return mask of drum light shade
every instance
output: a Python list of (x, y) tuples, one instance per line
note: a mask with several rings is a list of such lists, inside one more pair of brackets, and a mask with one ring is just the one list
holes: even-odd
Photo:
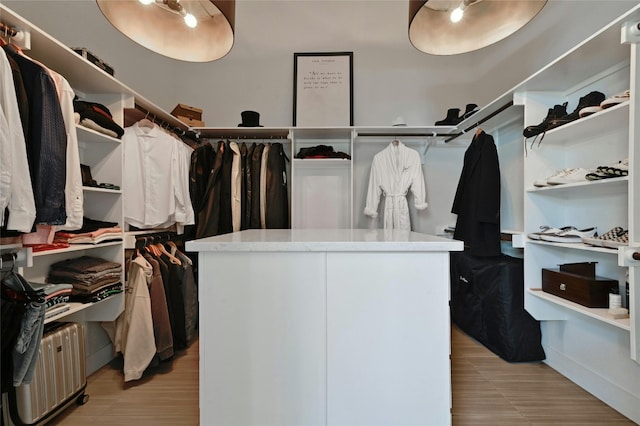
[(234, 40), (235, 0), (144, 0), (96, 0), (101, 12), (112, 25), (132, 40), (148, 49), (165, 56), (175, 59), (190, 62), (208, 62), (222, 58), (231, 50)]
[[(414, 47), (423, 52), (435, 55), (454, 55), (474, 51), (495, 43), (516, 32), (535, 17), (546, 4), (546, 0), (409, 0), (409, 38)], [(460, 10), (451, 15), (456, 8)]]

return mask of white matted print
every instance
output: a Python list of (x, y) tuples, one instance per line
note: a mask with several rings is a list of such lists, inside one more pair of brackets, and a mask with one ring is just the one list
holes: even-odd
[(293, 125), (297, 127), (330, 127), (353, 126), (353, 73), (352, 69), (353, 57), (353, 52), (338, 52), (336, 53), (294, 53), (294, 94)]

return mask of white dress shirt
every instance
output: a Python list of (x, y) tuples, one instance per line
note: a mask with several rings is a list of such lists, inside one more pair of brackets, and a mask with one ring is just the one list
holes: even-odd
[(261, 167), (260, 174), (260, 212), (261, 228), (266, 230), (266, 210), (267, 172), (268, 156), (271, 144), (266, 144), (262, 153)]
[(233, 232), (237, 232), (241, 230), (241, 201), (242, 191), (241, 158), (240, 149), (237, 142), (230, 142), (230, 148), (233, 152), (231, 186), (231, 200), (232, 220)]
[(152, 128), (144, 127), (138, 123), (126, 128), (122, 138), (124, 162), (123, 179), (124, 221), (139, 228), (165, 227), (178, 223), (182, 225), (194, 223), (194, 215), (189, 194), (187, 157), (190, 165), (191, 149), (156, 126)]

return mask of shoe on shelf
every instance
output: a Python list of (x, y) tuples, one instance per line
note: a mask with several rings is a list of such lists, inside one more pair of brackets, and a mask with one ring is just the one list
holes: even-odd
[(629, 246), (629, 233), (627, 229), (619, 235), (603, 241), (603, 247), (612, 248), (617, 248), (623, 246)]
[(582, 242), (589, 245), (593, 246), (604, 247), (604, 242), (607, 241), (614, 240), (622, 236), (626, 231), (621, 226), (616, 226), (602, 235), (595, 237), (586, 237), (582, 238)]
[(461, 122), (462, 118), (459, 116), (460, 112), (460, 108), (452, 108), (448, 109), (446, 118), (442, 120), (434, 122), (436, 126), (442, 125), (443, 126), (454, 126)]
[(603, 109), (601, 106), (597, 105), (595, 106), (591, 106), (580, 109), (579, 114), (579, 118), (582, 118), (593, 114), (602, 111)]
[(629, 159), (627, 158), (618, 162), (618, 163), (606, 166), (601, 166), (597, 167), (597, 170), (602, 172), (613, 177), (617, 177), (628, 176), (629, 166)]
[(585, 179), (589, 181), (594, 181), (598, 180), (609, 179), (615, 177), (617, 177), (600, 170), (595, 170), (590, 172), (585, 175)]
[(536, 240), (541, 240), (541, 236), (546, 235), (556, 234), (562, 231), (571, 229), (574, 227), (570, 227), (556, 228), (545, 225), (541, 226), (540, 227), (540, 231), (536, 232), (530, 233), (527, 235), (529, 239)]
[(564, 243), (581, 243), (583, 238), (589, 238), (593, 237), (597, 235), (597, 227), (593, 227), (584, 229), (578, 229), (574, 227), (569, 227), (569, 229), (563, 230), (557, 233), (553, 234), (549, 234), (541, 235), (541, 241)]
[(580, 111), (585, 108), (596, 106), (600, 107), (599, 106), (601, 102), (605, 100), (605, 95), (601, 92), (597, 91), (593, 91), (580, 98), (577, 106), (573, 112), (557, 119), (551, 121), (550, 126), (548, 130), (558, 127), (576, 120), (580, 118)]
[(567, 115), (566, 106), (567, 108), (568, 103), (566, 102), (560, 105), (556, 105), (552, 108), (549, 108), (547, 115), (542, 122), (536, 125), (528, 126), (524, 129), (523, 134), (524, 137), (527, 138), (533, 137), (545, 132), (548, 128), (551, 122), (554, 120)]
[(626, 90), (620, 94), (614, 95), (608, 98), (601, 102), (600, 107), (604, 109), (608, 108), (627, 101), (630, 99), (630, 90)]
[(466, 105), (465, 110), (465, 111), (462, 116), (462, 120), (466, 119), (473, 115), (474, 114), (479, 110), (478, 105), (471, 103)]
[(558, 185), (565, 184), (582, 182), (586, 181), (586, 175), (593, 171), (582, 168), (572, 168), (566, 169), (564, 173), (552, 176), (547, 179), (547, 183), (551, 185)]
[(537, 180), (534, 181), (533, 184), (536, 187), (547, 187), (552, 185), (548, 182), (551, 179), (559, 179), (564, 176), (570, 171), (573, 169), (561, 169), (563, 170), (556, 171), (553, 175)]

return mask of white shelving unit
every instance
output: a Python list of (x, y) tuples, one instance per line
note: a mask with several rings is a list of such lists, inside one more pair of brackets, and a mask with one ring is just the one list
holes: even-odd
[[(513, 151), (510, 158), (522, 168), (522, 211), (525, 271), (525, 307), (541, 324), (548, 364), (636, 422), (640, 422), (639, 400), (640, 388), (640, 261), (632, 259), (631, 253), (640, 252), (640, 175), (637, 171), (640, 158), (640, 39), (624, 32), (626, 21), (637, 27), (640, 20), (640, 6), (636, 5), (627, 13), (518, 85), (501, 95), (459, 126), (463, 129), (473, 125), (473, 121), (488, 118), (484, 125), (502, 130), (514, 122), (519, 132), (501, 138), (499, 144), (522, 143), (522, 128), (541, 122), (553, 105), (568, 102), (567, 112), (574, 111), (580, 97), (597, 90), (609, 97), (630, 88), (631, 100), (546, 132), (540, 144), (527, 141), (527, 148), (522, 159)], [(625, 292), (626, 273), (629, 272), (631, 318), (615, 319), (605, 309), (589, 308), (541, 291), (542, 268), (556, 268), (561, 263), (597, 261), (596, 274), (618, 280), (621, 294)], [(615, 249), (594, 247), (583, 244), (561, 244), (527, 239), (526, 234), (537, 231), (540, 225), (560, 227), (571, 225), (581, 228), (596, 226), (601, 234), (618, 225), (629, 230), (630, 247)], [(593, 168), (615, 163), (628, 157), (632, 167), (628, 177), (536, 188), (532, 183), (567, 167)], [(621, 43), (622, 34), (631, 43)]]
[[(62, 44), (31, 23), (0, 3), (0, 14), (3, 22), (13, 28), (31, 33), (31, 49), (25, 53), (65, 77), (81, 100), (100, 103), (109, 108), (115, 122), (124, 127), (126, 120), (126, 111), (137, 106), (151, 113), (157, 118), (176, 128), (187, 130), (186, 125)], [(74, 321), (84, 323), (87, 335), (87, 373), (89, 374), (108, 362), (112, 357), (109, 341), (98, 322), (115, 320), (124, 308), (124, 292), (95, 303), (70, 303), (71, 309), (45, 321)], [(123, 154), (121, 140), (81, 126), (77, 126), (80, 162), (90, 167), (92, 176), (98, 183), (109, 183), (122, 187), (122, 174)], [(33, 253), (30, 264), (21, 267), (20, 272), (26, 279), (36, 282), (44, 282), (52, 263), (82, 256), (93, 256), (124, 264), (124, 241), (116, 241), (93, 245), (89, 244), (72, 245), (68, 248)], [(117, 223), (124, 228), (122, 190), (84, 186), (83, 191), (85, 217)], [(121, 278), (124, 284), (124, 270)]]

